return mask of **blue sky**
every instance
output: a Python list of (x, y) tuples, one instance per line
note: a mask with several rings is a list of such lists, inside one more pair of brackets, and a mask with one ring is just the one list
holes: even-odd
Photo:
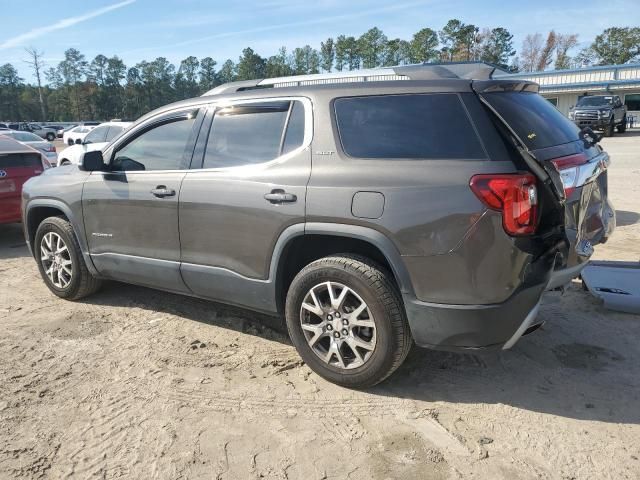
[(281, 45), (290, 48), (307, 44), (318, 47), (321, 40), (343, 34), (358, 36), (372, 26), (379, 26), (389, 38), (399, 37), (407, 39), (420, 28), (429, 27), (438, 30), (452, 17), (484, 27), (504, 26), (514, 34), (515, 46), (519, 49), (526, 34), (539, 32), (544, 34), (552, 28), (561, 33), (580, 33), (581, 46), (588, 45), (598, 33), (608, 26), (640, 26), (640, 0), (610, 0), (606, 1), (572, 0), (545, 0), (518, 2), (507, 2), (503, 0), (369, 0), (319, 0), (305, 1), (283, 0), (241, 1), (169, 0), (31, 0), (25, 4), (10, 0), (0, 0), (0, 64), (12, 62), (26, 80), (32, 81), (31, 73), (24, 63), (26, 46), (33, 46), (45, 52), (45, 60), (50, 67), (61, 61), (65, 49), (75, 46), (91, 60), (96, 54), (119, 55), (129, 67), (141, 60), (164, 56), (175, 63), (190, 55), (200, 57), (211, 56), (220, 64), (227, 58), (237, 59), (243, 47), (250, 46), (264, 57), (274, 54)]

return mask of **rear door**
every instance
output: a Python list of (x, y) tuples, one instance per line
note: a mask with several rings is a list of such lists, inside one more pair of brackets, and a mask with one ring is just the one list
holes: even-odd
[(38, 153), (34, 152), (32, 153), (0, 153), (0, 223), (19, 221), (21, 212), (21, 194), (23, 184), (30, 178), (39, 175), (43, 172), (42, 156)]
[(567, 237), (572, 247), (568, 262), (569, 266), (584, 262), (592, 253), (594, 245), (605, 241), (615, 227), (615, 215), (607, 194), (607, 169), (610, 159), (600, 146), (585, 138), (585, 134), (535, 91), (536, 86), (524, 85), (524, 91), (518, 87), (481, 92), (481, 97), (503, 122), (521, 145), (521, 153), (543, 167), (555, 187), (558, 206), (564, 211), (564, 226)]
[(269, 296), (262, 289), (266, 284), (273, 249), (282, 231), (291, 225), (304, 222), (306, 188), (311, 169), (311, 102), (305, 98), (277, 98), (226, 104), (211, 110), (200, 134), (192, 169), (186, 174), (180, 195), (180, 235), (182, 251), (182, 275), (189, 288), (198, 295), (266, 310), (271, 309)]
[(85, 184), (83, 192), (83, 210), (86, 233), (93, 262), (100, 273), (110, 278), (175, 291), (187, 291), (179, 273), (180, 246), (178, 226), (178, 200), (183, 179), (191, 159), (199, 118), (196, 109), (190, 108), (158, 117), (142, 126), (104, 153), (110, 168), (105, 172), (93, 172)]

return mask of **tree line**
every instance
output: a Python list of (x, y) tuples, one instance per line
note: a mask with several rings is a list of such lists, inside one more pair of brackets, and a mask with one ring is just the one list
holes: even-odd
[(58, 65), (47, 67), (42, 59), (44, 53), (32, 48), (25, 49), (26, 63), (32, 68), (35, 84), (24, 81), (11, 63), (0, 66), (0, 119), (62, 121), (120, 118), (134, 119), (153, 109), (174, 101), (197, 96), (218, 85), (232, 81), (351, 70), (427, 62), (466, 61), (486, 61), (512, 72), (544, 70), (553, 65), (557, 70), (588, 65), (626, 63), (640, 58), (640, 28), (608, 28), (595, 38), (592, 44), (574, 56), (569, 55), (578, 43), (578, 35), (550, 32), (544, 37), (538, 33), (525, 36), (519, 56), (513, 46), (513, 35), (503, 27), (483, 28), (451, 18), (439, 31), (428, 28), (421, 29), (408, 39), (388, 38), (380, 28), (373, 27), (359, 37), (342, 35), (321, 42), (318, 49), (307, 45), (289, 50), (283, 46), (275, 55), (265, 58), (249, 47), (243, 49), (237, 61), (228, 59), (220, 65), (211, 57), (197, 58), (189, 55), (176, 66), (164, 57), (140, 62), (128, 68), (117, 55), (109, 57), (101, 54), (89, 61), (79, 50), (72, 48), (65, 51), (64, 58)]

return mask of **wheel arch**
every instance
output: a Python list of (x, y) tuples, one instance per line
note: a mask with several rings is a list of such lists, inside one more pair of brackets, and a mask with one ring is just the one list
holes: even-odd
[(278, 242), (271, 266), (271, 275), (275, 282), (276, 307), (278, 312), (283, 313), (288, 288), (296, 274), (309, 263), (318, 259), (334, 254), (347, 253), (361, 255), (374, 261), (389, 271), (401, 292), (409, 293), (413, 291), (408, 273), (401, 256), (394, 244), (386, 235), (372, 228), (356, 225), (325, 223), (307, 223), (302, 231), (298, 228), (284, 233)]
[(60, 201), (51, 199), (34, 199), (26, 206), (24, 230), (26, 239), (33, 256), (36, 251), (34, 243), (35, 237), (38, 227), (43, 220), (52, 216), (61, 216), (71, 223), (75, 234), (81, 249), (81, 253), (83, 256), (88, 269), (94, 276), (98, 274), (88, 253), (88, 246), (85, 238), (83, 234), (83, 228), (79, 225), (70, 208), (64, 203)]

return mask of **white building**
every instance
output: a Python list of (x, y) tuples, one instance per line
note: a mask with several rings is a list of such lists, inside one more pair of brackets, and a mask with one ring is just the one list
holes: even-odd
[(636, 124), (640, 119), (640, 64), (625, 64), (580, 68), (582, 69), (545, 71), (513, 74), (509, 78), (519, 78), (535, 82), (540, 85), (540, 93), (557, 107), (563, 114), (567, 115), (571, 106), (575, 105), (579, 97), (586, 95), (609, 94), (619, 95), (621, 99), (627, 106), (628, 111), (636, 117)]

